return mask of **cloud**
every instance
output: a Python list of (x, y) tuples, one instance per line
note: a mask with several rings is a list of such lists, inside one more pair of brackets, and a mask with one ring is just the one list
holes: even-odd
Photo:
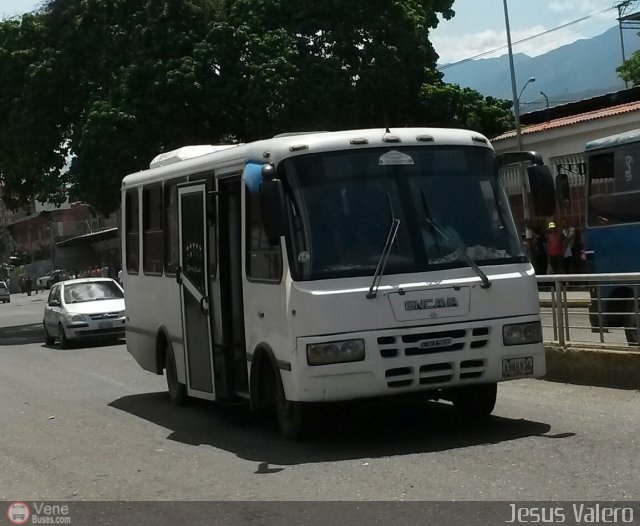
[[(497, 51), (481, 58), (494, 58), (507, 53), (507, 40), (505, 31), (486, 30), (485, 31), (463, 35), (449, 35), (433, 34), (430, 38), (433, 45), (440, 56), (438, 63), (442, 64), (456, 62), (496, 49)], [(514, 53), (521, 53), (531, 56), (537, 56), (584, 38), (589, 38), (594, 35), (586, 35), (583, 27), (571, 26), (539, 36), (518, 44), (519, 41), (543, 33), (550, 28), (540, 25), (528, 27), (524, 30), (511, 30), (511, 37)]]
[(603, 8), (601, 0), (552, 0), (548, 5), (549, 9), (556, 12), (570, 13), (573, 18), (599, 10)]
[[(448, 36), (432, 35), (431, 40), (434, 47), (440, 54), (440, 63), (449, 63), (465, 59), (495, 49), (505, 47), (483, 58), (495, 57), (507, 53), (506, 46), (507, 40), (505, 31), (486, 30), (481, 32), (458, 36)], [(515, 43), (521, 40), (543, 32), (547, 29), (543, 26), (532, 26), (525, 30), (511, 31), (514, 53), (522, 53), (533, 56), (545, 53), (560, 46), (570, 43), (582, 37), (580, 33), (573, 31), (569, 28), (545, 35), (520, 44)]]

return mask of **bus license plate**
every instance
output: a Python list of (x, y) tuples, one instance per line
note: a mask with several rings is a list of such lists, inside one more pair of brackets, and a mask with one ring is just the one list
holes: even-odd
[(511, 377), (533, 375), (533, 357), (528, 357), (505, 359), (502, 360), (502, 377), (504, 378)]

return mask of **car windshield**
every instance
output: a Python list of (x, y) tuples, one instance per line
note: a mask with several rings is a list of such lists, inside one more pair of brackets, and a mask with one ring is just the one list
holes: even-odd
[(284, 160), (279, 169), (291, 202), (292, 231), (290, 237), (292, 278), (302, 280), (374, 274), (393, 218), (400, 220), (397, 236), (388, 257), (385, 274), (413, 272), (467, 266), (462, 250), (479, 265), (526, 262), (509, 208), (507, 197), (498, 174), (494, 152), (490, 148), (461, 146), (451, 147), (396, 147), (305, 155)]
[(98, 282), (90, 282), (74, 283), (66, 285), (64, 289), (64, 299), (65, 303), (76, 303), (94, 301), (117, 299), (124, 298), (122, 290), (118, 287), (116, 283), (111, 281), (100, 281)]

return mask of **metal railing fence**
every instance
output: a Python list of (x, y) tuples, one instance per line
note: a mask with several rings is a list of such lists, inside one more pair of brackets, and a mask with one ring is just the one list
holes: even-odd
[(640, 273), (611, 273), (609, 274), (561, 274), (536, 276), (540, 299), (544, 341), (555, 342), (562, 346), (572, 344), (583, 344), (616, 347), (622, 346), (640, 350)]

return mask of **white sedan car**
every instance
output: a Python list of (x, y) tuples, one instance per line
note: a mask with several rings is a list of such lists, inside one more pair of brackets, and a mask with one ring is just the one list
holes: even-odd
[(108, 278), (85, 278), (58, 282), (52, 286), (45, 308), (43, 321), (45, 341), (46, 345), (51, 345), (58, 339), (62, 347), (66, 348), (75, 341), (94, 338), (105, 338), (118, 339), (125, 336), (125, 311), (124, 292), (115, 280)]

